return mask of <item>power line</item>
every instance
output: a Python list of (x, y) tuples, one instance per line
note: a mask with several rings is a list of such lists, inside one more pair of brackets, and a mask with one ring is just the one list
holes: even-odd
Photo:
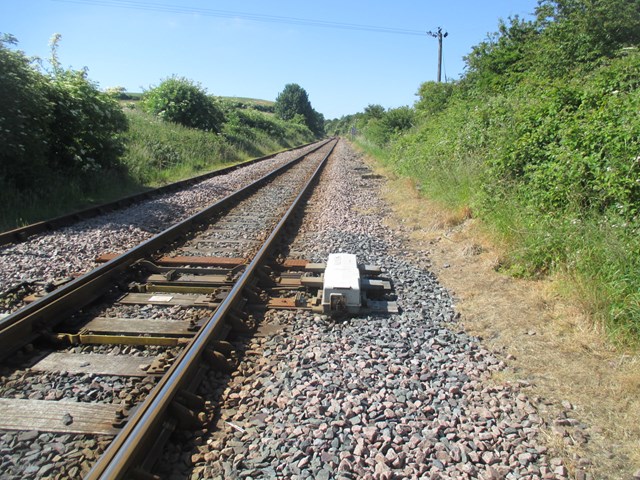
[(137, 10), (183, 14), (196, 14), (204, 16), (223, 18), (237, 18), (266, 23), (275, 23), (347, 30), (353, 30), (403, 35), (424, 36), (423, 31), (406, 29), (328, 21), (291, 17), (240, 12), (191, 7), (127, 0), (52, 0), (58, 2), (85, 5), (93, 5), (105, 7), (124, 8)]

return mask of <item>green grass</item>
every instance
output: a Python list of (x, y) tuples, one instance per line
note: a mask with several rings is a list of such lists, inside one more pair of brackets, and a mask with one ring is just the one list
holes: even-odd
[(155, 186), (173, 181), (205, 171), (221, 168), (231, 163), (241, 161), (247, 157), (241, 155), (219, 135), (187, 128), (177, 124), (165, 122), (135, 108), (126, 110), (130, 126), (126, 139), (127, 151), (121, 160), (132, 178), (142, 185)]
[(10, 189), (0, 188), (0, 231), (6, 231), (24, 225), (53, 218), (71, 212), (110, 201), (149, 189), (122, 172), (111, 171), (102, 173), (93, 180), (93, 188), (87, 189), (86, 180), (81, 181), (71, 178), (51, 177), (46, 191), (40, 190), (36, 196), (32, 193), (26, 194)]
[(251, 105), (274, 106), (276, 102), (272, 101), (245, 97), (219, 97), (225, 100), (228, 100), (236, 102), (240, 102)]

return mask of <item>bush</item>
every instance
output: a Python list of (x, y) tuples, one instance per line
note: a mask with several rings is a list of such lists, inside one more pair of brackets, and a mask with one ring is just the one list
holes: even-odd
[(17, 43), (15, 38), (5, 34), (0, 40), (0, 145), (0, 178), (4, 179), (4, 183), (22, 188), (29, 186), (40, 170), (46, 167), (51, 132), (50, 128), (53, 117), (53, 105), (50, 100), (51, 85), (48, 78), (39, 72), (32, 64), (31, 60), (25, 56), (23, 52), (10, 50), (9, 46)]
[(72, 176), (82, 178), (88, 173), (116, 167), (123, 148), (122, 134), (127, 128), (127, 121), (117, 102), (106, 94), (99, 91), (94, 83), (88, 80), (86, 71), (63, 70), (57, 61), (56, 51), (60, 36), (56, 34), (52, 41), (52, 71), (48, 74), (42, 73), (22, 52), (10, 50), (7, 46), (16, 43), (15, 38), (5, 35), (0, 42), (0, 96), (2, 100), (0, 120), (0, 140), (3, 146), (0, 165), (0, 174), (8, 185), (40, 192), (51, 183), (49, 179), (51, 175)]
[(418, 125), (399, 136), (389, 136), (381, 118), (367, 121), (364, 115), (354, 116), (364, 135), (381, 143), (388, 139), (388, 161), (398, 173), (414, 178), (425, 195), (454, 209), (470, 207), (509, 249), (502, 263), (504, 270), (514, 275), (534, 277), (556, 272), (572, 280), (571, 288), (595, 319), (601, 320), (615, 340), (640, 345), (640, 269), (640, 116), (640, 53), (636, 47), (640, 17), (637, 0), (588, 1), (584, 0), (546, 0), (540, 3), (537, 20), (530, 23), (513, 18), (510, 25), (500, 23), (500, 32), (473, 49), (467, 60), (467, 73), (456, 84), (423, 83), (415, 106)]
[(219, 132), (224, 121), (224, 116), (221, 109), (213, 98), (207, 95), (206, 91), (198, 84), (182, 77), (173, 76), (164, 80), (157, 86), (144, 93), (142, 100), (142, 105), (145, 111), (156, 115), (164, 120), (176, 123), (188, 127), (208, 131)]
[(418, 92), (419, 99), (415, 105), (416, 110), (424, 114), (431, 115), (439, 112), (445, 109), (454, 91), (455, 84), (451, 83), (443, 83), (428, 81), (421, 85)]
[(86, 71), (69, 71), (60, 72), (53, 78), (50, 93), (50, 101), (54, 105), (51, 129), (52, 134), (49, 152), (49, 164), (52, 168), (81, 175), (86, 172), (104, 170), (118, 166), (118, 159), (124, 150), (122, 135), (128, 128), (127, 119), (116, 100), (98, 90), (97, 86), (87, 79)]

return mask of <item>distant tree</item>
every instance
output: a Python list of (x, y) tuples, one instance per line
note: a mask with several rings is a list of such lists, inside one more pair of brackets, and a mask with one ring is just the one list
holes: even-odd
[(104, 94), (105, 93), (111, 97), (116, 99), (119, 100), (127, 100), (131, 98), (127, 93), (125, 88), (121, 86), (113, 86), (115, 87), (110, 87), (106, 89), (105, 88)]
[(383, 117), (385, 113), (385, 108), (378, 104), (369, 104), (364, 110), (364, 114), (365, 118), (370, 119), (378, 119)]
[(308, 95), (304, 88), (301, 87), (297, 84), (287, 84), (282, 92), (279, 93), (276, 99), (275, 106), (275, 112), (277, 116), (284, 120), (292, 120), (296, 114), (299, 114), (306, 118), (310, 116), (312, 108), (308, 98)]
[(324, 115), (312, 109), (313, 117), (313, 124), (310, 128), (316, 135), (320, 136), (324, 134)]
[(208, 131), (219, 132), (224, 119), (222, 110), (214, 99), (197, 83), (183, 77), (173, 76), (164, 80), (157, 86), (144, 93), (142, 100), (143, 109), (167, 121), (177, 123), (187, 127)]
[(274, 110), (276, 115), (280, 118), (287, 121), (295, 120), (296, 116), (302, 116), (305, 125), (313, 132), (317, 135), (322, 135), (324, 131), (324, 117), (313, 109), (309, 100), (308, 95), (304, 88), (296, 84), (287, 84), (282, 92), (279, 93), (276, 99)]

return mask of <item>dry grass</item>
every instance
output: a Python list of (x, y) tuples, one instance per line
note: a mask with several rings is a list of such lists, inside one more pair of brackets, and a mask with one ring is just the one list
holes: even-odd
[[(528, 280), (517, 279), (495, 272), (503, 252), (483, 230), (480, 222), (472, 218), (469, 209), (453, 213), (421, 197), (409, 180), (398, 178), (373, 164), (375, 170), (389, 178), (384, 192), (396, 215), (389, 222), (399, 222), (410, 231), (410, 246), (428, 254), (432, 269), (447, 288), (452, 291), (465, 328), (468, 332), (481, 338), (486, 346), (501, 355), (508, 367), (496, 377), (496, 381), (521, 382), (524, 390), (536, 403), (549, 428), (542, 433), (552, 453), (563, 458), (573, 474), (580, 468), (597, 479), (629, 479), (640, 467), (640, 357), (637, 353), (621, 352), (605, 342), (603, 332), (599, 331), (578, 305), (571, 304), (558, 293), (558, 279)], [(556, 420), (566, 417), (577, 419), (583, 427), (564, 427), (556, 425)]]

